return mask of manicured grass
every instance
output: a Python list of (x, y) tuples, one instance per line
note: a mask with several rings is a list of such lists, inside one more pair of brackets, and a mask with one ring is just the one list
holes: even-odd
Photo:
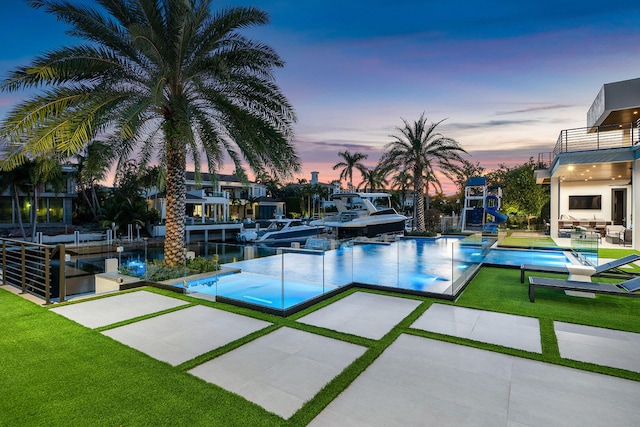
[(599, 248), (598, 252), (598, 256), (602, 258), (610, 258), (614, 259), (621, 258), (628, 255), (632, 254), (636, 254), (640, 253), (639, 251), (633, 249), (615, 248)]
[[(539, 354), (413, 329), (409, 326), (433, 303), (454, 304), (444, 301), (379, 292), (375, 293), (423, 301), (416, 309), (380, 340), (373, 340), (296, 322), (298, 318), (355, 292), (371, 292), (360, 289), (352, 289), (288, 318), (280, 318), (244, 309), (155, 289), (149, 291), (269, 321), (274, 325), (174, 367), (125, 346), (103, 335), (99, 331), (86, 328), (4, 290), (0, 290), (0, 381), (4, 393), (0, 405), (0, 425), (243, 425), (269, 425), (302, 426), (308, 423), (347, 387), (401, 334), (405, 333), (616, 376), (640, 382), (640, 373), (567, 360), (560, 357), (553, 327), (553, 320), (631, 331), (640, 333), (640, 299), (599, 295), (594, 299), (568, 297), (562, 291), (537, 290), (535, 303), (528, 302), (528, 286), (519, 283), (519, 269), (484, 268), (478, 273), (455, 305), (539, 318), (543, 353)], [(329, 383), (289, 420), (284, 420), (232, 393), (190, 375), (188, 370), (283, 326), (294, 328), (367, 347), (366, 352)]]
[(0, 424), (13, 426), (28, 425), (101, 425), (108, 426), (131, 425), (280, 425), (283, 420), (248, 401), (123, 345), (95, 331), (88, 329), (8, 292), (0, 289), (0, 382), (3, 393), (0, 403)]
[(516, 237), (510, 236), (504, 238), (500, 243), (501, 247), (531, 248), (538, 248), (557, 247), (556, 243), (549, 237), (532, 236), (530, 237)]
[[(459, 298), (457, 304), (468, 307), (495, 311), (526, 316), (628, 331), (640, 333), (640, 298), (631, 298), (622, 296), (596, 295), (596, 299), (571, 297), (560, 290), (548, 289), (536, 289), (536, 302), (530, 303), (528, 295), (528, 285), (519, 283), (520, 269), (492, 268), (486, 267), (481, 270), (473, 281)], [(529, 273), (536, 276), (565, 278), (567, 276), (537, 273)]]

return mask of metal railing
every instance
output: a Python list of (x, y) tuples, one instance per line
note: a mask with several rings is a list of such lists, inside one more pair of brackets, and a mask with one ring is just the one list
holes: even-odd
[(538, 153), (538, 158), (536, 168), (539, 169), (545, 169), (549, 167), (552, 163), (556, 155), (552, 152), (544, 152), (542, 153)]
[(581, 151), (598, 150), (633, 146), (640, 142), (640, 137), (639, 133), (640, 123), (629, 122), (625, 123), (601, 126), (595, 128), (579, 128), (562, 130), (560, 133), (553, 151), (554, 154)]
[[(52, 298), (58, 298), (59, 302), (63, 302), (66, 294), (66, 281), (64, 265), (65, 261), (65, 248), (64, 244), (52, 246), (10, 239), (0, 239), (2, 243), (2, 278), (3, 284), (10, 285), (21, 289), (22, 293), (31, 293), (45, 299), (45, 304), (51, 304)], [(53, 266), (58, 265), (57, 271)]]
[(553, 152), (538, 153), (537, 169), (544, 169), (549, 167), (555, 159), (555, 156), (561, 153), (598, 150), (627, 147), (633, 146), (640, 143), (640, 119), (635, 122), (624, 123), (600, 126), (593, 128), (578, 128), (561, 130), (556, 143)]

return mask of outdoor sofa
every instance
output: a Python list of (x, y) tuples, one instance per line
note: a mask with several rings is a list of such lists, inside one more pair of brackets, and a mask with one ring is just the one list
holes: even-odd
[(621, 241), (621, 234), (624, 240), (624, 235), (626, 228), (621, 225), (607, 225), (605, 229), (605, 239), (608, 243), (619, 244)]
[(604, 283), (600, 282), (590, 282), (567, 280), (538, 277), (529, 277), (529, 298), (531, 302), (535, 302), (535, 288), (542, 288), (555, 289), (603, 294), (636, 297), (640, 297), (640, 293), (636, 293), (640, 288), (640, 277), (636, 277), (617, 284)]

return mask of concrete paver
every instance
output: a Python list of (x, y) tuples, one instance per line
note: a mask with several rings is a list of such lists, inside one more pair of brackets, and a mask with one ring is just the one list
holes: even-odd
[(470, 339), (477, 341), (500, 345), (538, 353), (542, 352), (538, 319), (520, 316), (478, 310), (435, 303), (412, 324), (413, 328)]
[(640, 372), (640, 334), (595, 327), (572, 324), (561, 322), (553, 322), (561, 357), (575, 360)]
[(136, 291), (112, 296), (105, 298), (59, 307), (50, 310), (90, 328), (96, 328), (135, 318), (188, 304), (187, 302), (177, 299), (145, 291)]
[(298, 319), (299, 322), (373, 339), (380, 339), (416, 308), (420, 305), (421, 301), (361, 292), (356, 292), (323, 308)]
[(310, 399), (326, 384), (366, 351), (364, 347), (325, 337), (285, 327), (257, 339), (241, 347), (192, 369), (190, 373), (238, 394), (270, 411), (279, 415), (286, 419), (293, 415), (306, 401)]
[[(640, 425), (640, 383), (430, 339), (403, 334), (345, 390), (312, 421), (314, 426), (332, 425), (374, 426), (401, 425), (463, 425), (555, 426)], [(284, 327), (192, 369), (190, 373), (242, 396), (285, 418), (289, 418), (326, 384), (366, 351), (364, 347), (302, 331)], [(265, 327), (270, 323), (205, 306), (197, 305), (109, 330), (104, 334), (160, 360), (176, 365)], [(434, 303), (411, 327), (540, 353), (540, 333), (537, 319)], [(305, 323), (375, 339), (379, 339), (417, 307), (422, 301), (357, 292), (298, 320)], [(640, 372), (640, 334), (554, 322), (561, 357)], [(55, 312), (86, 326), (94, 328), (184, 305), (184, 301), (145, 291), (138, 291), (51, 309)]]
[(492, 425), (557, 426), (638, 425), (640, 421), (640, 409), (637, 405), (637, 398), (640, 394), (640, 383), (463, 346), (409, 335), (402, 335), (343, 392), (312, 421), (311, 426), (349, 425), (354, 426), (426, 425), (450, 425), (465, 426)]
[(198, 305), (105, 331), (103, 334), (158, 359), (173, 365), (177, 365), (270, 325), (270, 323), (263, 321), (208, 307)]

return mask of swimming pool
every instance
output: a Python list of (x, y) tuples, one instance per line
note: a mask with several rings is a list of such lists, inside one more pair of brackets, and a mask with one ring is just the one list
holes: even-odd
[(491, 240), (451, 238), (428, 239), (402, 239), (389, 244), (374, 243), (358, 244), (350, 241), (334, 250), (322, 251), (311, 251), (284, 249), (278, 254), (250, 260), (227, 263), (222, 266), (241, 270), (241, 273), (214, 276), (188, 282), (187, 292), (204, 294), (276, 310), (289, 310), (308, 301), (354, 283), (411, 293), (453, 299), (478, 269), (481, 263), (514, 267), (527, 263), (542, 265), (563, 265), (573, 262), (564, 251), (504, 249), (490, 249)]
[(441, 238), (437, 239), (405, 239), (389, 244), (346, 244), (335, 250), (323, 251), (297, 251), (283, 250), (280, 254), (256, 259), (225, 264), (224, 266), (242, 270), (237, 274), (188, 282), (188, 291), (208, 294), (281, 310), (285, 310), (309, 300), (353, 283), (396, 289), (420, 293), (453, 297), (458, 287), (480, 264), (483, 254), (483, 248), (491, 243), (485, 241), (478, 244), (463, 245), (460, 238)]
[(486, 264), (492, 264), (497, 265), (519, 267), (523, 264), (534, 264), (548, 266), (561, 266), (572, 262), (564, 251), (540, 250), (522, 250), (500, 249), (492, 249), (485, 257), (483, 261)]

